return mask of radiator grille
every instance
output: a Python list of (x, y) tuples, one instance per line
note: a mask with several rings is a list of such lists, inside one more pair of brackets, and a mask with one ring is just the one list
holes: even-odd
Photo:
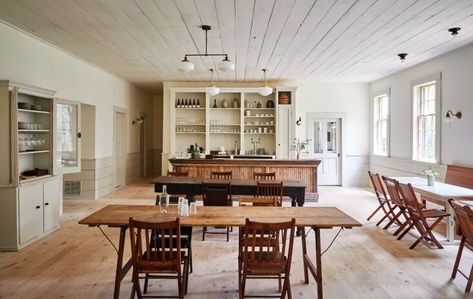
[(64, 181), (64, 195), (77, 195), (77, 196), (81, 194), (81, 181)]

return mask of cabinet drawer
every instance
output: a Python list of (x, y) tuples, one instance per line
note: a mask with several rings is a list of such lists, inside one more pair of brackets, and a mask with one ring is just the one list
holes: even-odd
[(19, 200), (20, 240), (20, 244), (24, 243), (38, 236), (43, 233), (43, 182), (34, 184), (30, 184), (23, 186), (19, 189)]

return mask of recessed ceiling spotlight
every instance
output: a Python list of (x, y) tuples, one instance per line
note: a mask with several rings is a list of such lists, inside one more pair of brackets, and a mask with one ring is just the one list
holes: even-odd
[(407, 57), (408, 53), (401, 53), (397, 54), (399, 57), (401, 61), (405, 61), (406, 57)]
[(459, 27), (451, 27), (453, 28), (449, 28), (448, 31), (449, 32), (450, 32), (452, 36), (455, 36), (459, 34), (459, 31), (462, 29)]

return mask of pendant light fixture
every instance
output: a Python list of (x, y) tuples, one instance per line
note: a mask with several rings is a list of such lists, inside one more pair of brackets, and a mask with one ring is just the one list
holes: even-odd
[(207, 92), (210, 96), (214, 96), (220, 93), (220, 89), (214, 85), (213, 79), (214, 69), (209, 69), (209, 70), (211, 73), (211, 84), (206, 89), (206, 94)]
[(264, 73), (264, 86), (258, 88), (258, 93), (263, 96), (267, 96), (271, 94), (273, 91), (273, 89), (267, 85), (266, 80), (266, 75), (267, 69), (262, 69), (262, 70)]
[(233, 71), (235, 68), (235, 64), (228, 59), (228, 54), (224, 53), (208, 53), (208, 31), (212, 29), (210, 25), (202, 25), (201, 27), (205, 32), (205, 54), (195, 53), (189, 54), (185, 54), (180, 66), (179, 69), (184, 72), (190, 72), (194, 70), (194, 64), (188, 60), (188, 57), (199, 57), (206, 56), (204, 57), (213, 56), (220, 56), (225, 58), (216, 65), (218, 69), (224, 72)]

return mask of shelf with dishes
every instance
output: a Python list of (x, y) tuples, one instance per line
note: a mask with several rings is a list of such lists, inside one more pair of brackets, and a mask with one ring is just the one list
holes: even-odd
[(48, 153), (51, 151), (49, 150), (27, 150), (25, 151), (19, 151), (19, 155), (38, 154), (44, 153)]
[(24, 109), (20, 109), (19, 107), (18, 112), (32, 113), (43, 114), (50, 114), (50, 112), (48, 111), (38, 110)]

